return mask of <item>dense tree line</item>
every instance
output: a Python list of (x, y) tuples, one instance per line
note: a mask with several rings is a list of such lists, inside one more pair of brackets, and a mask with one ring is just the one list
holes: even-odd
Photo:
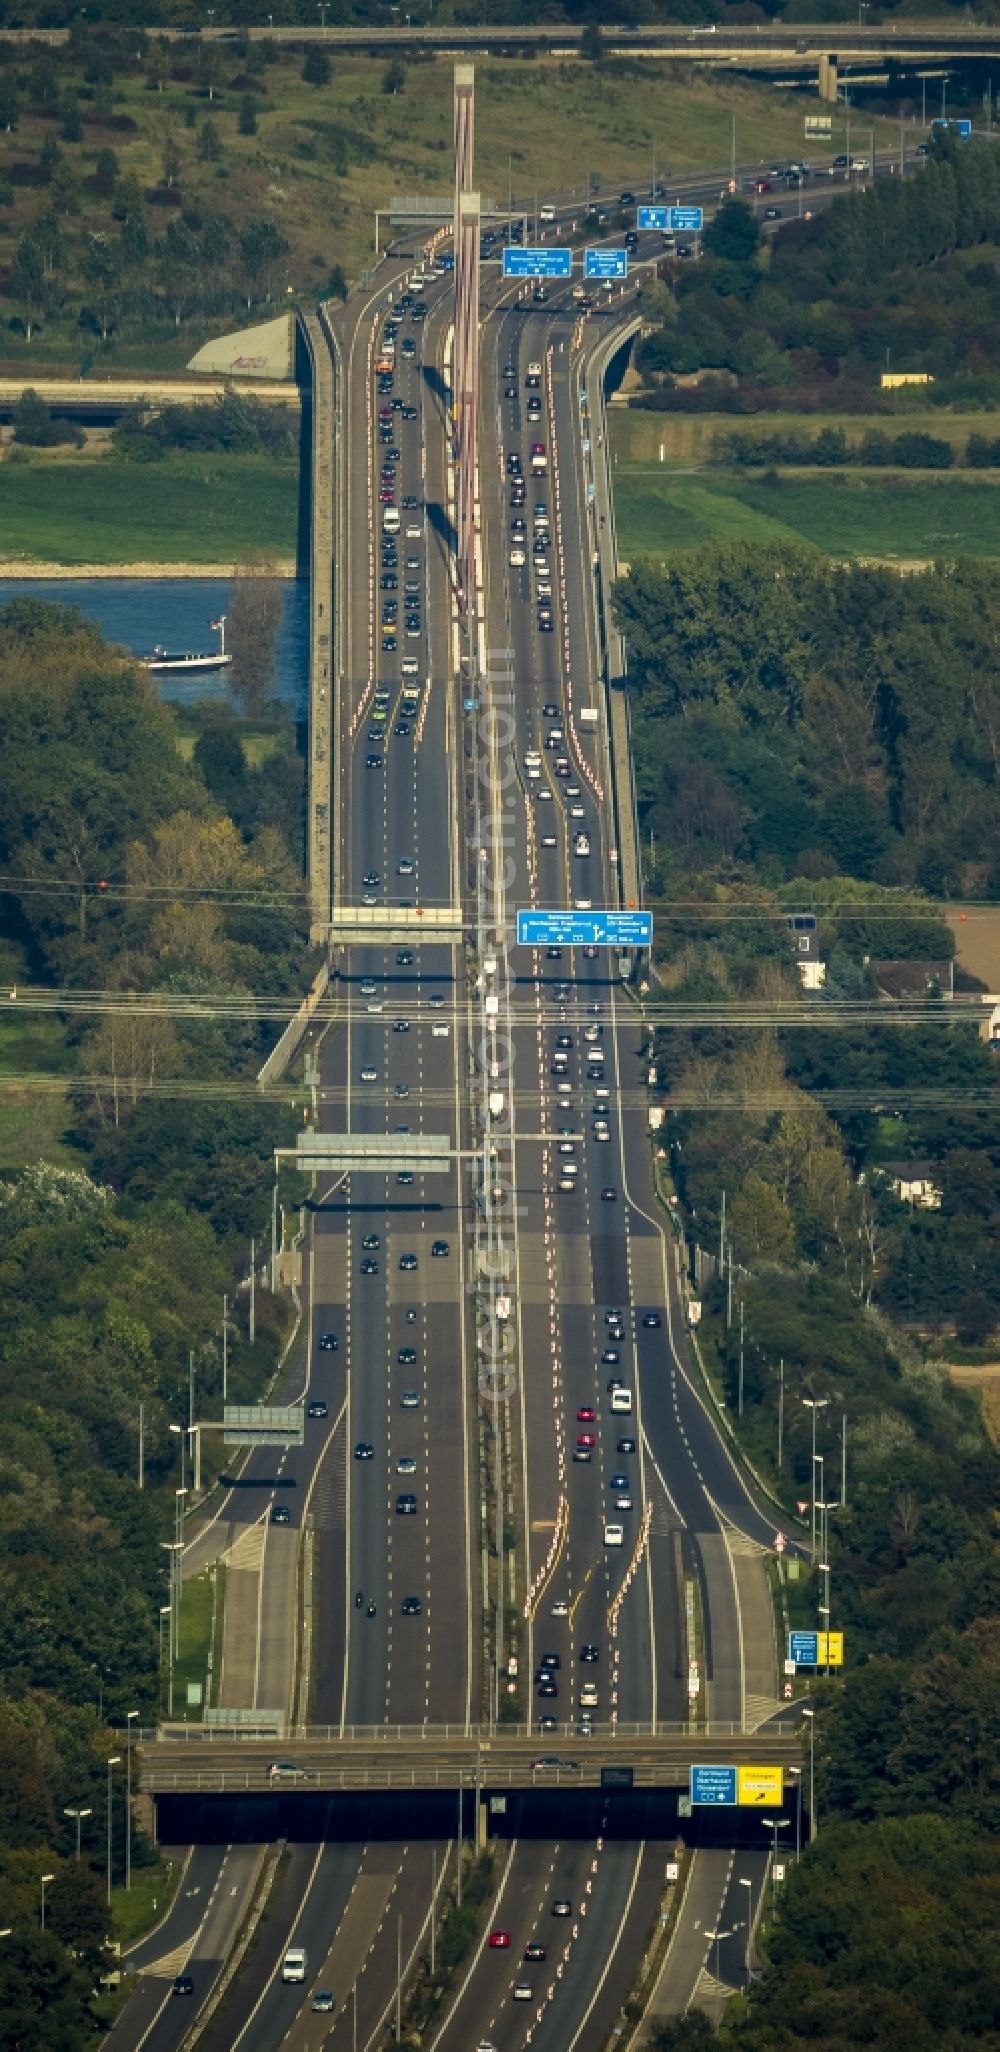
[[(845, 1632), (846, 1673), (815, 1688), (818, 1841), (792, 1871), (764, 1925), (762, 1973), (718, 2039), (733, 2052), (849, 2052), (850, 2047), (995, 2048), (995, 1932), (998, 1897), (996, 1457), (972, 1394), (956, 1388), (942, 1363), (956, 1344), (990, 1346), (1000, 1322), (1000, 1143), (995, 1055), (972, 1024), (854, 1026), (837, 1017), (836, 1000), (874, 995), (879, 961), (949, 961), (955, 941), (929, 895), (944, 887), (997, 897), (997, 765), (987, 707), (997, 684), (995, 600), (990, 576), (965, 563), (902, 579), (779, 549), (724, 546), (695, 551), (664, 569), (636, 564), (616, 596), (626, 640), (647, 886), (659, 929), (654, 996), (712, 1007), (702, 1026), (653, 1025), (650, 1049), (665, 1113), (664, 1146), (703, 1303), (699, 1342), (745, 1450), (790, 1511), (814, 1493), (813, 1430), (824, 1465), (816, 1493), (830, 1503), (830, 1623)], [(826, 988), (804, 996), (788, 916), (810, 912)], [(739, 1028), (725, 1011), (746, 997), (803, 1011), (803, 1023)], [(783, 1586), (789, 1624), (814, 1625), (821, 1593), (815, 1575)], [(901, 1196), (898, 1170), (917, 1158), (937, 1189), (937, 1207), (920, 1210)], [(709, 2044), (711, 2026), (697, 2011), (654, 2041), (666, 2052)], [(721, 1239), (733, 1279), (716, 1267)]]
[[(790, 221), (766, 252), (759, 247), (757, 223), (742, 200), (728, 200), (706, 231), (704, 261), (686, 266), (669, 260), (662, 266), (666, 284), (652, 287), (646, 301), (654, 326), (638, 348), (635, 361), (649, 388), (637, 404), (691, 405), (674, 380), (696, 372), (716, 373), (748, 391), (748, 403), (804, 404), (807, 408), (868, 405), (882, 370), (926, 372), (936, 381), (986, 377), (994, 402), (1000, 329), (1000, 279), (993, 261), (971, 262), (961, 253), (1000, 240), (1000, 147), (983, 137), (961, 142), (949, 134), (937, 134), (926, 167), (910, 179), (882, 177), (871, 187), (845, 195), (811, 220)], [(933, 386), (920, 389), (921, 404), (936, 397)]]
[[(713, 451), (718, 460), (745, 468), (772, 465), (796, 466), (925, 469), (946, 470), (963, 459), (950, 441), (919, 431), (905, 430), (893, 435), (874, 429), (858, 440), (851, 440), (840, 428), (826, 427), (813, 437), (794, 431), (770, 431), (758, 436), (748, 433), (716, 436)], [(966, 467), (981, 469), (1000, 465), (1000, 440), (977, 434), (969, 436), (963, 456)]]
[(188, 405), (174, 404), (129, 410), (113, 431), (112, 443), (117, 452), (137, 461), (155, 460), (173, 450), (218, 451), (235, 454), (262, 453), (283, 457), (295, 454), (298, 444), (297, 420), (290, 409), (267, 404), (248, 394), (229, 391), (209, 404)]
[[(298, 990), (308, 967), (300, 871), (301, 767), (291, 734), (278, 733), (265, 773), (248, 768), (235, 721), (223, 710), (204, 723), (191, 760), (183, 760), (174, 720), (143, 673), (70, 609), (21, 600), (0, 609), (0, 952), (11, 980), (120, 993), (196, 992), (207, 1000), (203, 1019), (85, 1013), (66, 1022), (64, 1059), (70, 1110), (60, 1158), (0, 1174), (0, 1758), (0, 1922), (13, 1931), (0, 1950), (0, 2043), (71, 2051), (90, 2040), (91, 1991), (106, 1961), (103, 1860), (108, 1762), (128, 1708), (149, 1722), (158, 1714), (158, 1627), (178, 1456), (170, 1425), (186, 1420), (189, 1351), (207, 1410), (220, 1403), (222, 1293), (237, 1306), (252, 1234), (262, 1243), (269, 1227), (273, 1146), (288, 1139), (288, 1111), (258, 1102), (251, 1083), (269, 1032), (213, 1013), (212, 1002)], [(253, 1349), (244, 1327), (230, 1335), (229, 1394), (252, 1400), (273, 1368), (284, 1329), (284, 1309), (261, 1289)], [(92, 1810), (77, 1866), (67, 1804)], [(114, 1786), (114, 1864), (121, 1876), (123, 1814), (120, 1772)], [(40, 1874), (51, 1873), (44, 1935), (38, 1929)], [(144, 1406), (145, 1487), (137, 1478), (139, 1406)]]
[(629, 680), (637, 732), (640, 805), (668, 874), (747, 861), (766, 882), (842, 875), (939, 892), (998, 895), (997, 778), (1000, 744), (997, 593), (991, 567), (966, 561), (903, 578), (877, 568), (838, 566), (809, 550), (736, 544), (699, 548), (662, 567), (643, 560), (617, 588), (616, 607), (629, 646)]
[[(814, 10), (792, 0), (770, 0), (748, 17), (746, 0), (719, 5), (713, 0), (549, 0), (543, 19), (557, 25), (564, 22), (631, 26), (658, 22), (733, 25), (785, 17), (792, 21), (816, 18)], [(71, 0), (18, 0), (16, 5), (5, 2), (0, 8), (0, 25), (32, 25), (74, 28), (80, 13)], [(188, 0), (150, 0), (143, 10), (143, 20), (150, 25), (193, 31), (202, 26), (203, 14)], [(536, 27), (539, 23), (537, 0), (476, 0), (475, 20)], [(330, 26), (359, 22), (371, 26), (390, 26), (391, 7), (366, 0), (330, 0), (327, 17)], [(264, 17), (257, 0), (222, 0), (213, 13), (217, 26), (260, 25)], [(87, 20), (112, 25), (130, 22), (129, 0), (96, 0)], [(282, 25), (314, 26), (310, 0), (288, 0), (282, 15)], [(462, 23), (469, 17), (469, 7), (460, 0), (440, 0), (433, 18)], [(822, 20), (855, 20), (850, 0), (823, 0)], [(880, 11), (888, 19), (896, 12), (901, 0), (889, 0)], [(988, 6), (973, 5), (972, 16), (990, 19)], [(942, 13), (958, 7), (961, 0), (942, 0)]]
[[(291, 247), (273, 209), (237, 203), (232, 214), (217, 204), (234, 138), (258, 133), (258, 104), (267, 97), (266, 73), (281, 55), (271, 39), (195, 40), (191, 45), (91, 21), (76, 9), (66, 45), (5, 45), (0, 34), (0, 225), (6, 245), (0, 288), (10, 307), (11, 324), (30, 342), (40, 330), (58, 329), (67, 346), (74, 332), (95, 344), (183, 328), (191, 321), (222, 323), (285, 298)], [(340, 174), (371, 149), (370, 137), (321, 122), (303, 124), (296, 145), (303, 157), (322, 153)], [(124, 87), (145, 89), (154, 103), (167, 85), (184, 90), (142, 122), (123, 109)], [(319, 87), (329, 76), (329, 62), (320, 49), (299, 58), (307, 82)], [(338, 290), (339, 268), (330, 271), (330, 290)], [(246, 150), (232, 161), (247, 163)]]

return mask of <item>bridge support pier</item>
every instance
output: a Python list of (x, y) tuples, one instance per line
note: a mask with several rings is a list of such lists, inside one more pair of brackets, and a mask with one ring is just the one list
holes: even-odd
[(836, 54), (821, 53), (818, 62), (818, 96), (823, 101), (836, 104), (838, 97), (838, 62)]
[(475, 1850), (477, 1857), (487, 1849), (488, 1839), (488, 1798), (477, 1788), (475, 1806), (474, 1837)]

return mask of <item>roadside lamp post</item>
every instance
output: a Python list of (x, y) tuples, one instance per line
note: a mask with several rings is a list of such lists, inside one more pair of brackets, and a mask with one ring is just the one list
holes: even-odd
[(125, 1865), (126, 1877), (125, 1885), (128, 1893), (131, 1888), (131, 1810), (130, 1806), (131, 1788), (131, 1769), (132, 1729), (133, 1723), (140, 1716), (137, 1709), (126, 1712), (126, 1745), (125, 1762), (126, 1766), (125, 1789), (126, 1859)]
[(802, 1713), (809, 1723), (809, 1838), (811, 1844), (817, 1833), (815, 1802), (815, 1763), (814, 1750), (815, 1728), (815, 1710), (812, 1706), (802, 1705)]
[(744, 1966), (746, 1980), (748, 1985), (750, 1980), (750, 1956), (753, 1921), (753, 1885), (751, 1877), (737, 1877), (739, 1885), (748, 1891), (746, 1899), (747, 1904), (746, 1935)]
[(164, 1607), (170, 1619), (168, 1639), (168, 1665), (167, 1712), (169, 1718), (173, 1716), (173, 1693), (174, 1667), (178, 1652), (177, 1608), (176, 1603), (177, 1561), (183, 1542), (159, 1542), (170, 1556), (169, 1604)]
[(169, 1430), (171, 1434), (178, 1436), (180, 1445), (181, 1465), (181, 1489), (185, 1489), (186, 1472), (186, 1428), (176, 1423), (169, 1425)]
[(801, 1856), (802, 1791), (802, 1782), (803, 1770), (800, 1765), (789, 1766), (787, 1772), (795, 1779), (796, 1795), (795, 1844), (796, 1863), (800, 1860)]
[(41, 1928), (44, 1932), (46, 1921), (46, 1887), (55, 1880), (55, 1874), (49, 1873), (41, 1875)]
[(63, 1814), (75, 1821), (76, 1830), (75, 1835), (75, 1858), (78, 1863), (81, 1857), (81, 1836), (83, 1820), (92, 1816), (92, 1808), (88, 1807), (65, 1806)]
[(817, 1411), (829, 1405), (830, 1398), (818, 1399), (804, 1397), (799, 1400), (811, 1411), (812, 1423), (812, 1454), (811, 1481), (811, 1550), (814, 1559), (816, 1548), (815, 1462), (817, 1457), (816, 1444), (817, 1422)]
[(162, 1713), (163, 1704), (164, 1628), (164, 1620), (172, 1617), (172, 1602), (159, 1607), (159, 1625), (158, 1646), (159, 1650), (158, 1665), (158, 1685), (157, 1698), (158, 1710)]
[(121, 1754), (107, 1757), (107, 1805), (106, 1809), (107, 1829), (106, 1861), (107, 1867), (107, 1902), (111, 1903), (112, 1891), (112, 1865), (113, 1813), (112, 1772), (115, 1766), (121, 1764)]
[(762, 1817), (760, 1821), (763, 1827), (773, 1833), (772, 1862), (772, 1892), (776, 1887), (774, 1871), (777, 1862), (778, 1846), (778, 1831), (789, 1826), (790, 1820), (786, 1817)]

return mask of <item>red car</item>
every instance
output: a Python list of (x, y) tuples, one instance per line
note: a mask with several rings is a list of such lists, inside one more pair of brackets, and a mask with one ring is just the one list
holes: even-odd
[(578, 1408), (576, 1415), (578, 1422), (588, 1423), (594, 1422), (596, 1415), (594, 1407), (589, 1405), (583, 1405)]
[(578, 1449), (593, 1449), (596, 1445), (596, 1434), (589, 1432), (578, 1435), (577, 1442)]
[(509, 1931), (497, 1929), (490, 1933), (488, 1946), (492, 1949), (508, 1949), (511, 1944), (511, 1935)]

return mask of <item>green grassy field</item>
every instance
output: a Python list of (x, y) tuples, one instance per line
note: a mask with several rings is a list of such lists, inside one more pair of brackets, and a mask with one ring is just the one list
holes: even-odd
[(112, 1892), (113, 1937), (122, 1945), (133, 1943), (147, 1931), (155, 1927), (165, 1914), (177, 1885), (180, 1873), (180, 1863), (175, 1859), (164, 1857), (147, 1866), (133, 1863), (130, 1890), (126, 1892), (124, 1884), (115, 1883)]
[(610, 438), (617, 462), (670, 466), (712, 463), (717, 438), (735, 435), (760, 438), (777, 433), (799, 434), (812, 440), (828, 427), (843, 432), (850, 443), (859, 443), (873, 430), (890, 436), (902, 432), (919, 432), (949, 443), (962, 453), (971, 434), (981, 434), (993, 440), (1000, 431), (996, 414), (981, 412), (958, 413), (926, 407), (919, 410), (901, 404), (890, 413), (874, 415), (762, 413), (747, 416), (718, 413), (695, 415), (656, 413), (616, 405), (610, 412)]
[(94, 463), (61, 462), (44, 459), (0, 465), (0, 558), (43, 561), (62, 565), (190, 562), (207, 565), (232, 562), (252, 547), (287, 560), (295, 555), (298, 499), (297, 460), (255, 456), (174, 455), (154, 465), (124, 463), (109, 457)]
[[(54, 1017), (6, 1009), (0, 1013), (0, 1175), (11, 1174), (38, 1158), (74, 1166), (78, 1158), (65, 1139), (68, 1111), (66, 1095), (56, 1079), (71, 1070), (73, 1062), (62, 1023)], [(8, 992), (26, 979), (26, 964), (21, 950), (12, 942), (0, 940), (0, 986)], [(32, 1075), (53, 1075), (54, 1088), (42, 1092), (17, 1079)]]
[(209, 1651), (213, 1641), (213, 1621), (215, 1626), (215, 1674), (217, 1679), (222, 1630), (222, 1617), (225, 1587), (225, 1569), (220, 1567), (213, 1573), (209, 1570), (184, 1584), (181, 1593), (178, 1627), (178, 1656), (174, 1671), (174, 1713), (176, 1718), (200, 1721), (204, 1708), (187, 1709), (186, 1692), (188, 1682), (199, 1683), (204, 1691), (207, 1683)]
[(803, 478), (785, 473), (775, 485), (721, 470), (690, 476), (676, 475), (658, 465), (617, 467), (614, 478), (619, 553), (625, 563), (642, 554), (663, 558), (706, 541), (722, 539), (808, 543), (838, 558), (870, 558), (916, 562), (962, 554), (984, 557), (1000, 556), (1000, 490), (995, 483), (978, 479), (942, 478), (939, 473), (879, 475), (875, 482), (851, 473), (824, 472)]

